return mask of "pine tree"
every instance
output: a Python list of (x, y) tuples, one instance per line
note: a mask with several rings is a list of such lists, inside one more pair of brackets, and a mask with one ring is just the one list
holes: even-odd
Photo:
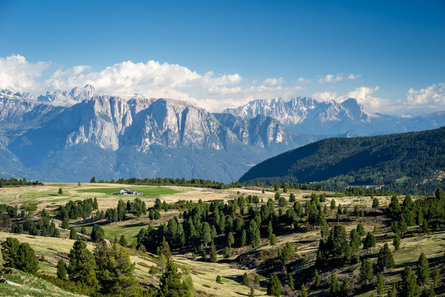
[(336, 296), (340, 291), (340, 287), (338, 283), (337, 278), (335, 273), (332, 273), (330, 283), (330, 288), (329, 286), (330, 292), (330, 293), (332, 296)]
[(115, 244), (108, 246), (105, 241), (102, 241), (97, 244), (94, 252), (95, 260), (97, 264), (97, 278), (100, 284), (100, 288), (101, 294), (117, 296), (132, 296), (135, 294), (137, 287), (137, 282), (133, 273), (135, 266), (130, 260), (128, 252), (120, 244)]
[(321, 281), (319, 276), (318, 271), (319, 270), (315, 269), (314, 274), (314, 284), (315, 288), (318, 288), (320, 285)]
[(122, 234), (120, 238), (119, 243), (122, 247), (127, 247), (128, 245), (128, 243), (126, 239), (124, 234)]
[(354, 229), (352, 229), (350, 233), (350, 244), (352, 253), (356, 253), (359, 249), (361, 244), (361, 240), (360, 236), (356, 230)]
[(207, 248), (207, 246), (211, 241), (212, 239), (211, 230), (210, 226), (208, 222), (204, 222), (201, 237), (201, 241)]
[(356, 228), (357, 231), (360, 236), (364, 236), (365, 235), (365, 231), (364, 227), (362, 223), (359, 223)]
[(233, 235), (232, 232), (228, 232), (227, 237), (227, 244), (230, 249), (233, 244), (234, 244), (235, 240)]
[(373, 275), (373, 270), (371, 262), (370, 262), (367, 260), (363, 260), (361, 265), (360, 274), (360, 278), (362, 282), (368, 284), (371, 279), (372, 281)]
[(78, 282), (87, 286), (93, 287), (97, 287), (98, 283), (96, 276), (96, 264), (95, 259), (93, 255), (87, 248), (86, 242), (82, 240), (77, 240), (70, 251), (69, 257), (70, 259), (68, 269), (69, 278), (71, 281)]
[(243, 228), (242, 233), (240, 240), (240, 246), (245, 246), (247, 242), (247, 237), (246, 232)]
[(242, 277), (242, 279), (241, 284), (245, 286), (249, 286), (250, 281), (248, 276), (246, 272), (245, 272)]
[(307, 297), (308, 295), (306, 288), (304, 284), (303, 285), (302, 283), (301, 288), (299, 292), (298, 297)]
[(290, 274), (289, 276), (289, 288), (290, 286), (291, 290), (294, 290), (295, 288), (293, 278)]
[(400, 296), (409, 297), (416, 297), (420, 296), (420, 289), (417, 283), (416, 277), (414, 273), (410, 267), (406, 267), (402, 275), (402, 280), (400, 288)]
[(214, 263), (217, 262), (217, 252), (216, 247), (214, 243), (214, 241), (212, 241), (212, 243), (211, 241), (210, 261)]
[(394, 266), (394, 261), (392, 255), (390, 251), (387, 243), (385, 243), (383, 247), (380, 250), (378, 254), (378, 258), (377, 265), (378, 266), (380, 270), (384, 270), (393, 268)]
[(279, 279), (276, 275), (272, 275), (268, 284), (267, 290), (267, 294), (270, 295), (278, 297), (282, 296), (281, 295), (281, 283)]
[(379, 273), (377, 283), (376, 290), (379, 295), (383, 295), (384, 289), (383, 283), (383, 279)]
[(372, 207), (374, 208), (378, 208), (379, 206), (379, 202), (378, 198), (374, 198), (372, 203)]
[(91, 240), (94, 242), (96, 242), (103, 239), (104, 237), (104, 231), (101, 227), (97, 225), (93, 225), (91, 233)]
[(61, 259), (60, 258), (57, 264), (57, 277), (62, 280), (67, 280), (67, 269), (65, 261), (64, 261)]
[(436, 287), (440, 279), (440, 274), (439, 270), (437, 266), (435, 266), (433, 274), (433, 286)]
[(64, 194), (63, 193), (63, 192), (62, 188), (59, 188), (58, 193), (60, 195)]
[(397, 234), (396, 234), (393, 240), (393, 244), (396, 251), (398, 251), (400, 248), (400, 236)]
[(344, 279), (342, 284), (341, 287), (340, 291), (347, 294), (349, 291), (350, 282), (348, 277), (346, 276)]
[(376, 240), (374, 236), (371, 232), (368, 232), (366, 238), (364, 239), (363, 244), (364, 249), (368, 249), (376, 246)]
[(419, 285), (424, 285), (428, 284), (430, 276), (430, 270), (428, 261), (424, 253), (421, 253), (421, 254), (418, 260), (417, 266), (417, 270), (418, 276), (417, 278)]
[(257, 223), (256, 224), (255, 220), (251, 220), (249, 226), (249, 235), (250, 243), (252, 246), (254, 248), (258, 246), (260, 242), (260, 232)]
[(72, 228), (70, 231), (70, 239), (75, 240), (77, 240), (77, 232), (75, 228)]
[(62, 222), (61, 227), (61, 228), (66, 229), (69, 227), (69, 219), (66, 217), (65, 217)]
[(165, 271), (162, 276), (160, 280), (161, 284), (160, 289), (159, 296), (163, 296), (192, 297), (193, 295), (193, 286), (190, 278), (183, 279), (178, 271), (176, 266), (172, 260), (168, 260)]
[(15, 268), (16, 268), (25, 272), (27, 272), (33, 274), (37, 273), (39, 264), (38, 260), (35, 254), (35, 252), (28, 243), (21, 243), (18, 249), (17, 254), (16, 264)]
[(222, 283), (222, 279), (220, 275), (217, 275), (216, 280), (216, 282), (221, 284)]
[(169, 245), (164, 236), (163, 238), (161, 247), (160, 252), (160, 254), (165, 255), (163, 256), (167, 259), (171, 258), (171, 253)]
[(255, 297), (255, 295), (253, 287), (250, 287), (250, 290), (249, 297)]

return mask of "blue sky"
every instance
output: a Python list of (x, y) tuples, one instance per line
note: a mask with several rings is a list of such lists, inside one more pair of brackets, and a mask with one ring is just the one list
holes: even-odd
[[(301, 95), (342, 100), (351, 95), (362, 96), (362, 101), (370, 110), (396, 112), (400, 107), (406, 114), (445, 108), (445, 1), (19, 1), (0, 1), (0, 74), (21, 77), (17, 72), (28, 71), (18, 83), (10, 77), (0, 82), (0, 86), (35, 92), (58, 88), (69, 88), (76, 84), (89, 82), (104, 93), (139, 93), (149, 96), (173, 96), (192, 101), (209, 108), (219, 101), (231, 106), (253, 98), (281, 96), (285, 97)], [(118, 79), (122, 83), (118, 89), (115, 82), (105, 82)], [(128, 72), (140, 74), (129, 79)], [(121, 71), (121, 76), (106, 76)], [(122, 81), (126, 77), (132, 82)]]

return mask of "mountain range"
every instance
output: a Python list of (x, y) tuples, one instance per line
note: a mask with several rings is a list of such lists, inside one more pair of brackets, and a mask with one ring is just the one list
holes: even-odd
[(267, 158), (290, 149), (324, 138), (336, 136), (346, 137), (360, 135), (371, 135), (429, 129), (445, 125), (445, 111), (413, 118), (405, 118), (367, 112), (353, 97), (341, 103), (334, 101), (320, 102), (310, 98), (293, 98), (288, 101), (282, 99), (256, 100), (237, 108), (225, 110), (221, 113), (214, 113), (178, 100), (137, 96), (127, 98), (97, 94), (93, 86), (87, 85), (67, 91), (53, 91), (37, 97), (30, 94), (0, 89), (0, 177), (22, 177), (47, 181), (86, 181), (92, 176), (109, 180), (121, 177), (177, 177), (210, 179), (228, 182), (235, 181), (252, 166)]

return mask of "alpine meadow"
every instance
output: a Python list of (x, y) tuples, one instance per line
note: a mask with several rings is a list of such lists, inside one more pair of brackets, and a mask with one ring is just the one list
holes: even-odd
[(8, 0), (0, 2), (0, 296), (182, 297), (331, 296), (445, 297), (445, 5), (440, 1), (276, 1), (105, 1)]

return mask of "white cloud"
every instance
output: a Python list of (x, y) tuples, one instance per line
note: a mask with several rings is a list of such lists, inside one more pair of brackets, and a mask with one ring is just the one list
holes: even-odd
[(26, 58), (20, 55), (13, 55), (5, 58), (0, 58), (0, 89), (7, 88), (18, 91), (40, 91), (40, 87), (37, 80), (41, 75), (43, 71), (49, 67), (49, 63), (45, 62), (29, 63)]
[(334, 74), (328, 74), (324, 77), (319, 79), (319, 83), (325, 83), (338, 82), (346, 80), (354, 80), (360, 77), (360, 75), (352, 74), (347, 75), (349, 76), (344, 76), (341, 74), (332, 75)]
[(301, 84), (306, 84), (311, 82), (312, 81), (304, 78), (305, 77), (301, 77), (296, 80), (296, 81)]
[(407, 98), (407, 102), (412, 105), (440, 106), (445, 107), (445, 83), (440, 83), (438, 84), (434, 84), (425, 88), (418, 90), (411, 88), (408, 91)]
[(284, 81), (282, 77), (278, 78), (268, 78), (262, 83), (273, 86), (277, 85), (281, 85)]

